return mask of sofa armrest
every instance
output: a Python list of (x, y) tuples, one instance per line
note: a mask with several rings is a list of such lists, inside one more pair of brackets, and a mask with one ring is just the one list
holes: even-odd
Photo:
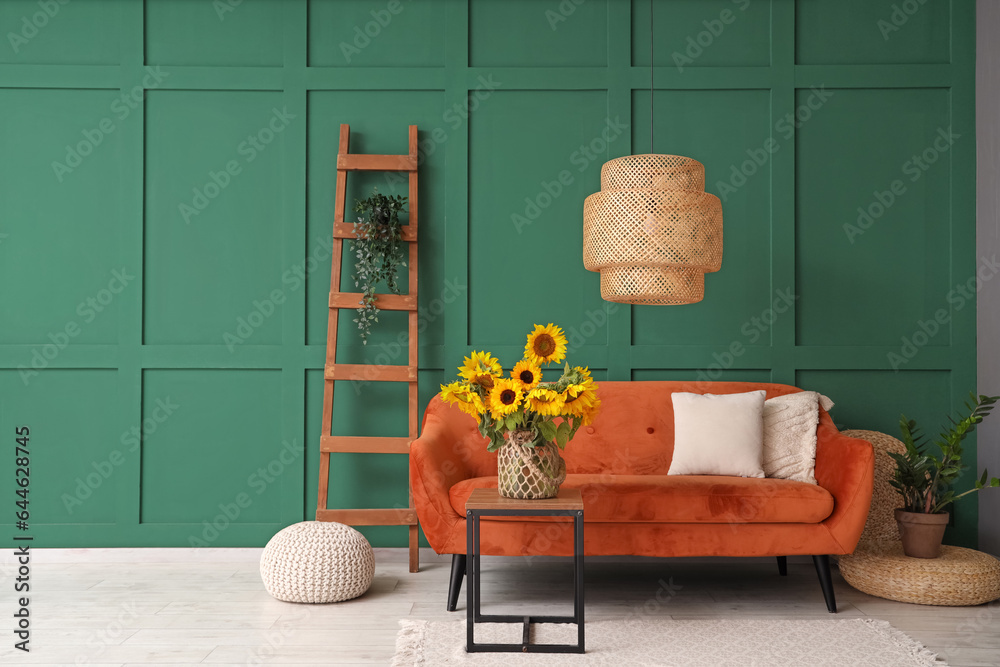
[[(450, 504), (449, 491), (454, 484), (475, 476), (470, 465), (468, 444), (464, 442), (468, 436), (467, 429), (462, 429), (455, 422), (455, 414), (436, 396), (427, 408), (420, 437), (411, 443), (409, 475), (413, 500), (421, 525), (430, 545), (439, 553), (448, 552), (448, 542), (454, 532), (454, 525), (465, 518), (457, 513)], [(464, 420), (469, 417), (459, 414)]]
[(839, 433), (828, 414), (821, 410), (821, 416), (817, 431), (817, 451), (815, 473), (818, 484), (830, 492), (835, 500), (834, 512), (822, 523), (827, 527), (836, 543), (840, 545), (843, 555), (853, 552), (860, 538), (868, 516), (873, 490), (874, 468), (874, 453), (871, 444), (864, 440), (847, 437)]

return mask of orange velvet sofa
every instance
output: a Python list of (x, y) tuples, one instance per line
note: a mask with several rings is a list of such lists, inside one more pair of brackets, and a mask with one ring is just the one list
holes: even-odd
[[(818, 485), (781, 479), (714, 476), (667, 476), (673, 449), (672, 392), (727, 394), (766, 389), (767, 398), (802, 391), (789, 385), (763, 383), (659, 382), (601, 382), (598, 390), (603, 406), (592, 426), (582, 427), (564, 451), (568, 474), (562, 488), (580, 488), (585, 503), (585, 554), (667, 557), (711, 556), (778, 557), (779, 573), (784, 574), (787, 555), (812, 555), (830, 612), (837, 610), (829, 573), (829, 556), (853, 552), (865, 524), (872, 495), (874, 456), (869, 442), (840, 435), (828, 414), (820, 408), (815, 475)], [(438, 554), (454, 554), (448, 608), (454, 611), (465, 570), (466, 535), (465, 502), (474, 488), (497, 487), (496, 453), (489, 453), (473, 419), (435, 397), (427, 407), (420, 437), (410, 445), (410, 477), (414, 503), (427, 540)], [(572, 524), (508, 518), (483, 519), (482, 554), (511, 556), (572, 554)]]

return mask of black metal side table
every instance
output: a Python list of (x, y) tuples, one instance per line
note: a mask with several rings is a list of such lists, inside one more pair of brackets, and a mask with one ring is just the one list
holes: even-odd
[[(583, 501), (579, 490), (561, 490), (557, 498), (538, 500), (520, 500), (501, 497), (496, 489), (475, 489), (466, 503), (467, 519), (467, 652), (570, 653), (584, 653), (584, 545), (583, 541), (584, 519)], [(574, 534), (574, 616), (482, 615), (480, 609), (480, 520), (481, 516), (564, 516), (573, 518)], [(475, 623), (523, 623), (522, 643), (517, 644), (477, 644), (474, 639)], [(531, 623), (560, 623), (577, 625), (578, 635), (577, 644), (529, 644), (529, 631)]]

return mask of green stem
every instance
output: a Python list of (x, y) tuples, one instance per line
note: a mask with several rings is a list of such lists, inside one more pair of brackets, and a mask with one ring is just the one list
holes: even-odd
[(934, 513), (938, 512), (946, 506), (969, 494), (979, 491), (981, 489), (973, 488), (954, 497), (949, 501), (947, 503), (943, 503), (934, 507)]

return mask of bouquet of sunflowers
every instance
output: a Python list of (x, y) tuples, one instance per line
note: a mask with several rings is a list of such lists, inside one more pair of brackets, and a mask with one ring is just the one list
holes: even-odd
[(567, 340), (562, 329), (550, 323), (546, 326), (537, 325), (527, 337), (524, 358), (515, 365), (509, 378), (504, 378), (500, 362), (488, 352), (473, 352), (458, 369), (460, 379), (450, 384), (441, 386), (441, 398), (478, 420), (480, 433), (491, 440), (487, 450), (492, 452), (501, 447), (508, 432), (530, 432), (532, 439), (524, 444), (534, 447), (546, 442), (555, 442), (562, 450), (580, 427), (592, 423), (599, 410), (600, 402), (596, 395), (597, 386), (586, 367), (570, 367), (567, 362), (560, 378), (553, 382), (542, 382), (542, 366), (563, 361), (566, 355)]

